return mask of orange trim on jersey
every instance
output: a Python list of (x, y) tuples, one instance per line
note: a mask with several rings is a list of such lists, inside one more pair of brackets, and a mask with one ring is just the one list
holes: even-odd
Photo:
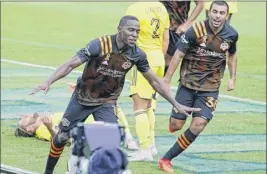
[(193, 28), (195, 32), (197, 38), (201, 37), (199, 35), (199, 33), (197, 29), (196, 24), (193, 24)]
[(204, 21), (201, 21), (201, 25), (205, 36), (206, 34), (207, 36), (207, 32), (206, 27)]
[(108, 36), (108, 41), (109, 49), (108, 53), (111, 53), (112, 51), (112, 41), (111, 36)]
[(200, 34), (200, 37), (204, 36), (202, 29), (202, 27), (201, 27), (199, 22), (196, 23), (196, 24)]
[(99, 38), (101, 47), (101, 54), (104, 55), (104, 49), (103, 42), (102, 38)]
[(107, 37), (105, 37), (107, 36), (103, 37), (104, 41), (104, 47), (105, 51), (104, 54), (107, 54), (109, 52), (108, 47), (107, 41)]
[(188, 139), (185, 137), (184, 132), (181, 136), (184, 141), (185, 141), (187, 145), (190, 145), (191, 144), (189, 140), (188, 142)]

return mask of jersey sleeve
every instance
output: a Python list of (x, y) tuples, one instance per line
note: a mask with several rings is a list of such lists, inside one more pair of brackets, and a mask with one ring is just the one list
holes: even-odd
[(233, 42), (230, 46), (229, 51), (228, 49), (229, 54), (235, 54), (237, 50), (237, 45), (236, 47), (238, 39), (238, 34), (236, 34), (235, 39), (234, 37)]
[(139, 58), (135, 63), (138, 70), (139, 71), (142, 73), (147, 72), (148, 72), (150, 68), (149, 63), (148, 63), (146, 54), (142, 51), (141, 50), (139, 57)]
[(48, 130), (45, 125), (41, 124), (43, 125), (41, 125), (37, 128), (35, 134), (36, 132), (36, 138), (41, 139), (39, 140), (51, 141), (51, 135), (49, 131)]
[(99, 39), (96, 39), (92, 41), (88, 44), (87, 44), (85, 48), (80, 49), (77, 53), (77, 54), (79, 57), (83, 62), (88, 61), (89, 61), (94, 57), (98, 57), (101, 50), (100, 42)]
[(176, 44), (176, 48), (185, 54), (189, 48), (195, 44), (196, 42), (196, 37), (193, 27), (190, 27), (180, 38)]

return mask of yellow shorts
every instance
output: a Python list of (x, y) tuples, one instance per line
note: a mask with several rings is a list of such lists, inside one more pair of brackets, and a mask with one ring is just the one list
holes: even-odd
[[(227, 2), (229, 6), (229, 12), (230, 14), (237, 13), (237, 2)], [(205, 9), (208, 10), (210, 9), (211, 2), (205, 2)]]
[[(139, 98), (148, 99), (152, 99), (152, 95), (153, 95), (155, 91), (149, 83), (144, 77), (137, 69), (136, 67), (133, 67), (131, 71), (131, 77), (130, 92), (130, 96), (134, 94), (137, 94), (141, 97)], [(158, 77), (162, 78), (164, 75), (164, 70), (165, 66), (152, 66), (151, 69)]]

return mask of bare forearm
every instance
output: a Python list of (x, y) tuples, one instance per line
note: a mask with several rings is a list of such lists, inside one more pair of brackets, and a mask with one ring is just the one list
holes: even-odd
[(53, 128), (48, 128), (49, 133), (50, 133), (52, 138), (58, 133), (58, 129), (54, 126), (51, 127)]
[(165, 83), (162, 79), (157, 79), (159, 80), (156, 80), (150, 83), (153, 88), (164, 98), (168, 101), (169, 101), (174, 107), (177, 103), (173, 97), (172, 96), (171, 92), (168, 87), (167, 87)]
[(53, 84), (56, 81), (64, 77), (70, 73), (73, 69), (69, 64), (67, 61), (66, 63), (62, 64), (47, 80), (47, 81), (49, 84)]
[(180, 55), (176, 54), (175, 54), (172, 59), (169, 65), (168, 71), (167, 72), (164, 78), (168, 84), (169, 82), (170, 84), (173, 75), (178, 67), (180, 62), (182, 58)]
[(235, 79), (236, 77), (237, 62), (237, 57), (234, 53), (234, 55), (230, 55), (228, 61), (228, 66), (230, 77), (230, 79)]
[(204, 1), (196, 1), (196, 5), (194, 9), (191, 13), (187, 21), (191, 23), (196, 19), (201, 12), (204, 7)]

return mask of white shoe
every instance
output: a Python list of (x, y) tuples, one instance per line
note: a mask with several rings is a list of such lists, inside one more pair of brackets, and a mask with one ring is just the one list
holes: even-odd
[(137, 144), (134, 139), (128, 139), (127, 141), (126, 139), (125, 145), (127, 149), (131, 151), (135, 151), (139, 150), (139, 148)]
[(141, 149), (135, 153), (134, 152), (133, 156), (129, 157), (128, 160), (131, 161), (153, 161), (153, 157), (151, 153), (151, 149), (150, 148), (148, 149)]
[(157, 156), (158, 152), (154, 143), (150, 148), (152, 156), (154, 157)]

